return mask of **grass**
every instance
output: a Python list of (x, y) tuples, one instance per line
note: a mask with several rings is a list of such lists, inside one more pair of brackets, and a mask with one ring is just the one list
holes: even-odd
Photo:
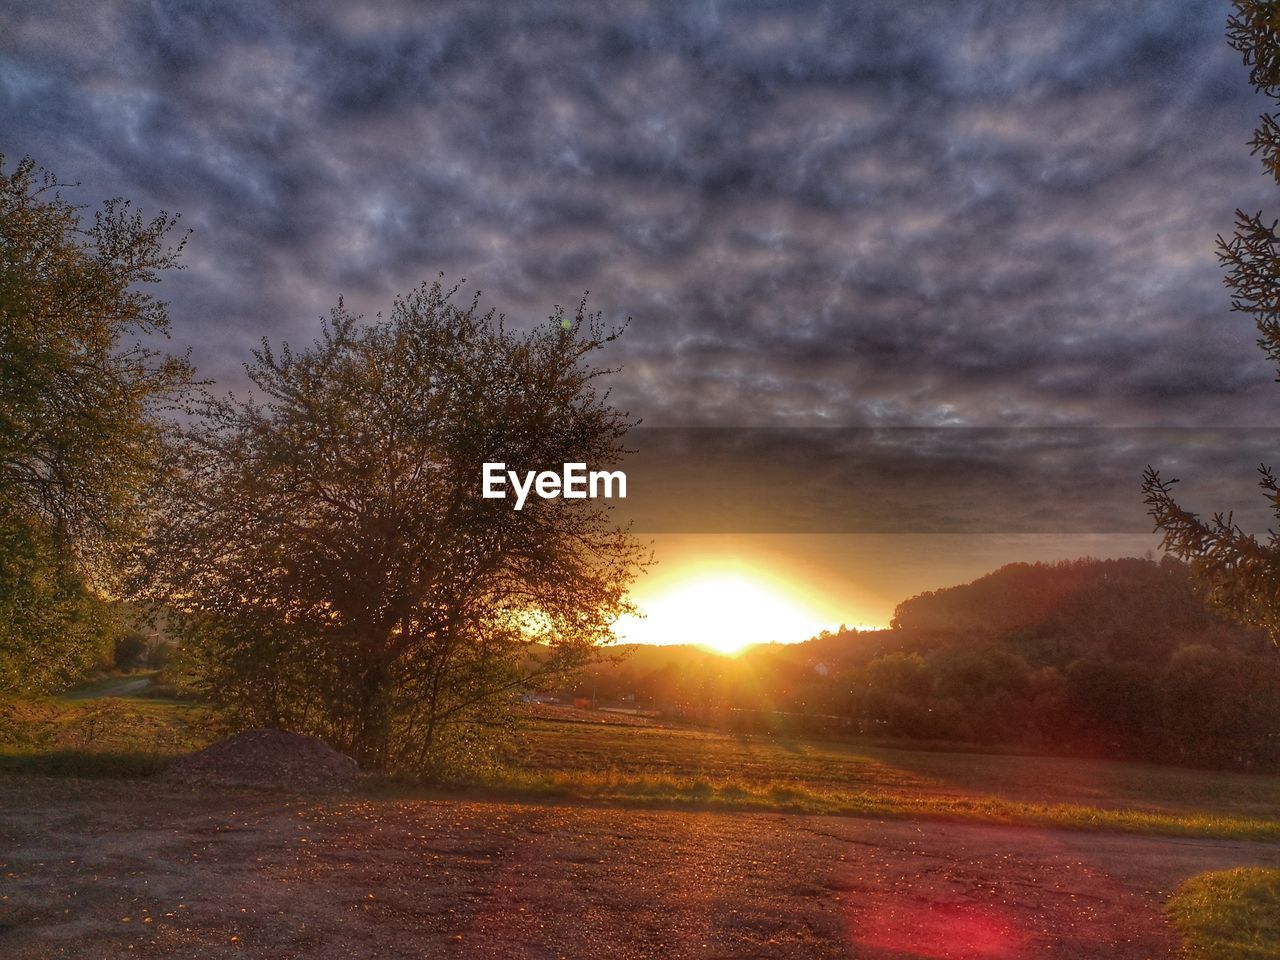
[(983, 796), (1022, 808), (1058, 805), (1117, 812), (1134, 812), (1195, 819), (1206, 815), (1245, 821), (1280, 822), (1280, 777), (1228, 771), (1211, 771), (1112, 761), (1018, 755), (993, 755), (882, 747), (847, 741), (790, 740), (683, 728), (639, 727), (542, 721), (528, 726), (510, 764), (514, 775), (588, 784), (606, 771), (616, 779), (660, 779), (674, 783), (704, 781), (714, 784), (736, 784), (759, 792), (776, 784), (802, 788), (811, 795), (891, 795), (938, 807)]
[(1105, 830), (1173, 836), (1202, 837), (1280, 842), (1280, 819), (1201, 813), (1168, 812), (1123, 808), (1104, 808), (1065, 803), (1016, 801), (988, 795), (917, 795), (869, 790), (860, 792), (818, 788), (803, 783), (685, 778), (666, 775), (624, 775), (613, 772), (542, 773), (505, 771), (466, 783), (461, 787), (514, 798), (522, 797), (664, 808), (679, 807), (726, 811), (777, 812), (880, 818), (921, 818), (1080, 830)]
[(1189, 960), (1280, 960), (1280, 869), (1238, 868), (1224, 871), (1206, 873), (1190, 878), (1180, 886), (1166, 907), (1169, 917), (1182, 933), (1184, 942), (1183, 955)]
[(86, 682), (79, 684), (66, 692), (61, 699), (66, 700), (78, 700), (98, 698), (112, 695), (112, 690), (124, 684), (143, 680), (154, 681), (159, 674), (159, 670), (140, 670), (128, 674), (116, 673), (104, 674)]
[[(461, 785), (467, 789), (505, 796), (639, 806), (840, 815), (885, 818), (927, 818), (1085, 830), (1106, 830), (1178, 836), (1280, 841), (1280, 777), (1077, 759), (910, 750), (847, 742), (790, 740), (676, 727), (621, 725), (559, 721), (543, 718), (528, 723), (505, 768)], [(389, 790), (414, 793), (414, 787), (386, 785)]]
[(134, 777), (155, 774), (174, 757), (203, 746), (216, 735), (216, 724), (207, 709), (191, 704), (125, 698), (75, 699), (0, 701), (0, 772), (61, 776), (107, 777)]
[[(528, 721), (505, 767), (454, 786), (471, 794), (640, 806), (672, 806), (712, 810), (769, 811), (890, 818), (918, 817), (1076, 829), (1280, 841), (1280, 777), (1072, 759), (912, 750), (853, 743), (777, 739), (675, 727), (570, 722), (541, 718)], [(196, 704), (132, 698), (0, 702), (0, 772), (91, 777), (137, 777), (159, 772), (172, 757), (201, 747), (219, 734), (211, 714)], [(373, 791), (420, 794), (422, 787), (383, 781), (369, 784)]]

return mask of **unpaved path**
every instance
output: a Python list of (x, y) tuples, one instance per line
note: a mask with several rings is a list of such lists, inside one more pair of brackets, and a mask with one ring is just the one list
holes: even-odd
[(110, 683), (80, 691), (74, 691), (66, 694), (66, 699), (73, 700), (99, 699), (117, 697), (121, 698), (136, 696), (141, 694), (154, 684), (153, 677), (122, 677)]
[(400, 801), (187, 790), (148, 783), (0, 778), (0, 958), (23, 960), (143, 957), (329, 960), (333, 958), (829, 958), (1167, 958), (1175, 955), (1175, 935), (1160, 916), (1163, 899), (1188, 874), (1240, 864), (1280, 865), (1280, 846), (959, 824), (779, 815), (694, 813), (467, 801)]

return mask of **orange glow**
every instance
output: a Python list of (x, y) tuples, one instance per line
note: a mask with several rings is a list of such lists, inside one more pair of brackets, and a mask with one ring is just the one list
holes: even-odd
[(964, 960), (1011, 960), (1025, 955), (1023, 949), (1028, 938), (1011, 917), (992, 907), (959, 903), (939, 903), (919, 904), (905, 897), (901, 904), (882, 904), (856, 931), (854, 939), (861, 946), (889, 952), (894, 956)]
[(625, 617), (618, 625), (619, 638), (625, 642), (668, 644), (677, 643), (698, 644), (724, 654), (735, 654), (754, 644), (777, 642), (799, 642), (835, 625), (825, 610), (791, 586), (758, 571), (714, 569), (696, 571), (665, 586), (650, 597), (636, 597), (645, 618)]

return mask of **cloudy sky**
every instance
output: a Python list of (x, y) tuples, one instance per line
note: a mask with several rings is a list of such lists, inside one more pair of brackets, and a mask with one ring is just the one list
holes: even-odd
[(165, 279), (177, 346), (190, 348), (204, 374), (236, 387), (241, 364), (260, 337), (305, 339), (339, 295), (368, 314), (439, 271), (483, 289), (486, 301), (513, 317), (535, 319), (591, 290), (592, 307), (635, 322), (618, 347), (617, 397), (650, 426), (1258, 426), (1271, 422), (1280, 393), (1246, 316), (1229, 314), (1212, 240), (1231, 230), (1233, 209), (1280, 209), (1279, 196), (1245, 146), (1263, 102), (1223, 38), (1226, 3), (1167, 2), (667, 3), (65, 3), (10, 1), (0, 11), (0, 149), (12, 160), (27, 154), (79, 188), (72, 195), (88, 203), (123, 194), (148, 211), (175, 210), (193, 231), (184, 272)]

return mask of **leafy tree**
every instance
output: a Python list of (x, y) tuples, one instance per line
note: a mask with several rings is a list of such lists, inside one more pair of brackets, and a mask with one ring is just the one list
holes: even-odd
[(164, 214), (146, 222), (123, 200), (108, 201), (87, 225), (80, 210), (61, 197), (57, 181), (27, 158), (7, 172), (0, 155), (0, 634), (0, 688), (30, 690), (61, 682), (103, 642), (110, 617), (99, 592), (112, 584), (113, 552), (137, 533), (141, 517), (139, 493), (161, 450), (160, 406), (177, 398), (192, 376), (188, 363), (143, 345), (141, 340), (168, 333), (167, 306), (143, 289), (176, 263), (182, 244), (166, 245), (175, 219)]
[(178, 610), (178, 628), (190, 638), (188, 667), (197, 685), (246, 723), (271, 724), (317, 735), (350, 752), (368, 769), (419, 769), (456, 763), (488, 741), (504, 693), (581, 663), (611, 638), (611, 622), (629, 608), (627, 585), (646, 561), (635, 539), (612, 523), (606, 501), (531, 498), (518, 513), (509, 500), (481, 498), (481, 464), (499, 461), (522, 471), (577, 461), (599, 466), (617, 461), (629, 422), (595, 386), (606, 370), (590, 365), (591, 355), (617, 336), (593, 316), (556, 314), (545, 324), (520, 335), (474, 301), (462, 308), (438, 281), (395, 301), (389, 317), (366, 322), (338, 304), (308, 349), (272, 348), (266, 341), (246, 369), (262, 399), (211, 398), (178, 443), (168, 476), (157, 488), (156, 526), (139, 558), (141, 592)]
[(1158, 742), (1160, 705), (1155, 673), (1149, 665), (1137, 661), (1081, 660), (1071, 664), (1066, 673), (1067, 693), (1072, 710), (1071, 718), (1080, 738), (1086, 742), (1092, 739), (1097, 747), (1118, 743), (1128, 755), (1140, 753)]
[(90, 588), (47, 529), (33, 519), (0, 512), (0, 693), (40, 693), (66, 686), (87, 672), (107, 653), (118, 626), (116, 611)]
[(922, 699), (931, 692), (934, 680), (920, 654), (912, 653), (894, 652), (873, 660), (866, 669), (866, 681), (873, 689), (882, 690)]
[(1273, 735), (1280, 718), (1280, 669), (1274, 657), (1250, 657), (1200, 644), (1190, 644), (1176, 651), (1160, 678), (1163, 723), (1178, 752), (1178, 758), (1197, 763), (1250, 765), (1261, 762), (1273, 765), (1280, 759), (1280, 746)]
[[(1240, 529), (1229, 514), (1217, 513), (1208, 521), (1181, 507), (1171, 494), (1175, 480), (1165, 480), (1150, 466), (1144, 475), (1145, 498), (1157, 529), (1163, 531), (1163, 548), (1190, 561), (1211, 603), (1248, 624), (1266, 628), (1275, 642), (1280, 643), (1280, 536), (1273, 532), (1264, 542)], [(1277, 221), (1265, 222), (1261, 212), (1252, 215), (1237, 209), (1235, 230), (1231, 239), (1218, 238), (1219, 259), (1227, 269), (1225, 282), (1232, 292), (1232, 310), (1252, 314), (1259, 334), (1258, 344), (1272, 361), (1280, 365), (1280, 235)], [(1257, 90), (1280, 102), (1280, 10), (1265, 0), (1234, 0), (1235, 13), (1228, 19), (1228, 41), (1250, 69), (1250, 81)], [(1280, 184), (1280, 123), (1273, 114), (1262, 115), (1250, 145), (1261, 156), (1264, 167)], [(1260, 484), (1276, 515), (1280, 518), (1280, 488), (1269, 467), (1260, 467)]]
[(176, 268), (183, 243), (166, 245), (177, 219), (164, 213), (147, 222), (124, 200), (109, 200), (86, 226), (79, 209), (61, 197), (56, 180), (25, 159), (6, 175), (0, 154), (0, 502), (39, 518), (86, 566), (103, 559), (103, 552), (135, 531), (140, 518), (138, 491), (152, 471), (159, 448), (161, 426), (156, 414), (179, 396), (193, 374), (188, 362), (144, 345), (143, 340), (169, 332), (168, 305), (145, 290), (167, 269)]

